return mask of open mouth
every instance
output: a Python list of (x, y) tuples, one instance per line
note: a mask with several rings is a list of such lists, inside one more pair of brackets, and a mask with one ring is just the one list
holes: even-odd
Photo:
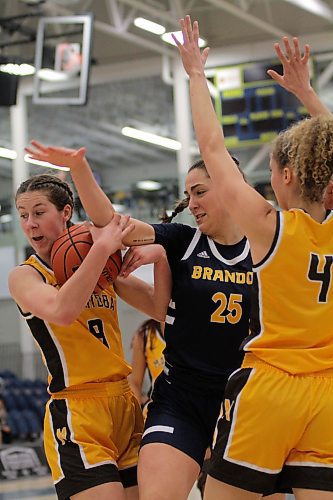
[(197, 222), (201, 221), (201, 219), (207, 214), (199, 214), (197, 215), (196, 216), (196, 220)]
[(38, 242), (42, 240), (43, 238), (43, 236), (39, 236), (35, 237), (32, 237), (32, 240), (36, 242)]

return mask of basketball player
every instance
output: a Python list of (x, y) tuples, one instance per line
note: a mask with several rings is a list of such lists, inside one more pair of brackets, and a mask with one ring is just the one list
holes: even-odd
[[(189, 76), (193, 122), (201, 152), (213, 181), (217, 186), (220, 199), (227, 207), (233, 219), (249, 238), (256, 277), (257, 302), (257, 321), (244, 348), (246, 353), (242, 368), (231, 375), (227, 384), (217, 440), (210, 466), (205, 495), (207, 500), (223, 500), (259, 499), (263, 493), (272, 491), (277, 485), (283, 488), (292, 488), (297, 499), (308, 500), (326, 500), (333, 498), (333, 434), (330, 423), (333, 410), (333, 373), (332, 368), (333, 346), (332, 313), (333, 216), (324, 208), (323, 195), (333, 172), (333, 120), (331, 116), (321, 115), (298, 123), (280, 134), (273, 144), (270, 165), (272, 186), (282, 211), (278, 213), (272, 206), (244, 181), (225, 147), (223, 131), (214, 112), (204, 73), (204, 67), (209, 49), (200, 52), (198, 45), (199, 31), (198, 23), (187, 17), (180, 21), (184, 39), (183, 45), (175, 38), (185, 69)], [(296, 45), (293, 57), (300, 60), (302, 56)]]
[[(129, 378), (129, 383), (134, 394), (143, 408), (143, 413), (145, 419), (147, 415), (147, 408), (156, 378), (160, 375), (164, 367), (164, 358), (163, 351), (165, 347), (165, 343), (160, 322), (153, 319), (148, 319), (142, 323), (134, 334), (131, 345), (132, 351), (132, 361), (131, 359), (132, 372)], [(146, 371), (147, 370), (150, 382), (150, 386), (147, 394), (143, 398), (142, 391), (143, 382)]]
[[(92, 293), (109, 255), (122, 247), (122, 240), (132, 228), (127, 217), (115, 216), (110, 223), (101, 229), (90, 227), (94, 242), (86, 258), (72, 277), (60, 289), (50, 266), (50, 253), (53, 243), (70, 223), (73, 210), (73, 195), (67, 183), (52, 175), (40, 175), (31, 178), (21, 184), (16, 195), (16, 204), (22, 229), (35, 254), (11, 272), (9, 279), (9, 290), (29, 326), (48, 370), (51, 399), (47, 405), (44, 429), (44, 440), (46, 453), (59, 499), (112, 499), (121, 500), (138, 498), (136, 472), (137, 456), (142, 430), (142, 419), (141, 410), (127, 383), (130, 366), (125, 362), (118, 322), (115, 290), (112, 285), (98, 294)], [(127, 290), (131, 284), (117, 286), (122, 297), (131, 296), (137, 306), (140, 302), (140, 293), (145, 297), (141, 305), (146, 313), (164, 318), (165, 308), (158, 312), (161, 302), (164, 308), (166, 297), (158, 298), (158, 287), (155, 289), (135, 278), (131, 294)], [(159, 271), (164, 262), (159, 262)]]

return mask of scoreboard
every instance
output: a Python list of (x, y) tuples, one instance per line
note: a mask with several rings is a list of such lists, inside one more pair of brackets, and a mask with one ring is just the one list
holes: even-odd
[(286, 128), (292, 123), (301, 119), (308, 115), (307, 111), (295, 96), (284, 89), (267, 74), (268, 68), (283, 74), (282, 65), (275, 62), (266, 61), (262, 62), (250, 63), (214, 69), (214, 74), (210, 73), (210, 79), (216, 90), (214, 102), (217, 115), (223, 127), (227, 147), (232, 148), (246, 147), (260, 145), (269, 142), (282, 130)]

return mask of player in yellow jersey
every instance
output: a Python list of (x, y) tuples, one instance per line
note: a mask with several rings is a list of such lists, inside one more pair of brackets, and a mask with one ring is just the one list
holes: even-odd
[[(153, 319), (148, 319), (141, 324), (133, 336), (131, 347), (132, 347), (132, 372), (129, 379), (130, 385), (134, 394), (142, 405), (144, 418), (146, 418), (147, 408), (155, 381), (162, 371), (164, 367), (164, 358), (163, 351), (165, 347), (165, 343), (162, 332), (161, 323)], [(150, 386), (143, 400), (142, 388), (144, 377), (147, 370), (150, 382)]]
[[(333, 433), (331, 423), (333, 411), (333, 328), (332, 324), (333, 306), (332, 268), (333, 264), (333, 214), (325, 209), (323, 197), (333, 172), (333, 119), (314, 93), (309, 84), (304, 90), (308, 111), (319, 116), (299, 122), (280, 134), (273, 143), (270, 163), (272, 187), (281, 208), (279, 212), (244, 181), (226, 149), (223, 132), (214, 111), (204, 72), (209, 49), (199, 50), (199, 25), (187, 17), (181, 20), (184, 43), (175, 39), (186, 71), (189, 76), (193, 122), (201, 153), (212, 181), (219, 186), (219, 194), (235, 223), (244, 231), (250, 242), (256, 277), (257, 298), (255, 305), (258, 320), (252, 324), (252, 333), (244, 348), (246, 353), (242, 367), (231, 375), (227, 384), (216, 444), (208, 473), (205, 496), (206, 500), (237, 500), (258, 499), (277, 488), (292, 489), (298, 500), (328, 500), (333, 498)], [(295, 38), (293, 51), (285, 38), (286, 67), (294, 61), (301, 67), (307, 64), (309, 53), (308, 45), (303, 56)]]
[[(163, 319), (165, 314), (165, 281), (161, 295), (157, 282), (155, 289), (135, 278), (126, 284), (120, 279), (97, 294), (92, 292), (109, 255), (122, 247), (122, 239), (132, 229), (127, 217), (118, 216), (104, 228), (90, 227), (94, 243), (82, 264), (71, 278), (60, 288), (57, 283), (50, 265), (50, 253), (53, 243), (70, 223), (73, 210), (73, 195), (67, 183), (52, 175), (40, 175), (31, 178), (21, 184), (16, 195), (16, 204), (22, 229), (35, 254), (11, 272), (9, 279), (10, 292), (26, 320), (37, 343), (48, 371), (51, 398), (47, 405), (44, 428), (44, 439), (45, 449), (59, 499), (75, 498), (79, 500), (92, 499), (134, 500), (138, 498), (136, 472), (139, 445), (142, 432), (142, 419), (141, 410), (128, 385), (127, 376), (131, 370), (124, 357), (117, 315), (116, 291), (120, 296), (147, 314)], [(166, 264), (161, 261), (157, 265), (161, 271)]]

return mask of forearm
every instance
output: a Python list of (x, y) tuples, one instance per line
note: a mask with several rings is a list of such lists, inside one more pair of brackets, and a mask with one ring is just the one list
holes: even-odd
[(326, 107), (312, 87), (307, 88), (309, 89), (301, 89), (303, 88), (297, 89), (294, 93), (295, 95), (301, 102), (306, 108), (311, 116), (317, 116), (322, 114), (326, 115), (332, 112)]
[(225, 145), (223, 131), (222, 127), (218, 120), (213, 106), (204, 74), (198, 73), (190, 76), (190, 94), (193, 122), (199, 148), (209, 174), (214, 182), (219, 182), (221, 189), (228, 194), (235, 179), (243, 180), (242, 176), (240, 172), (231, 157)]
[(104, 267), (110, 252), (105, 246), (94, 244), (78, 269), (65, 284), (61, 287), (56, 296), (54, 307), (54, 322), (64, 324), (70, 324), (78, 317), (85, 307), (94, 289)]
[(214, 109), (212, 103), (204, 73), (198, 73), (200, 72), (190, 75), (190, 94), (192, 114), (193, 122), (197, 140), (201, 153), (210, 148), (211, 145), (223, 138), (223, 130), (218, 120)]
[(154, 287), (153, 294), (152, 303), (154, 310), (154, 318), (162, 322), (164, 322), (171, 296), (172, 284), (172, 277), (170, 268), (168, 263), (167, 258), (165, 251), (164, 251), (160, 258), (154, 265)]
[(97, 183), (89, 164), (85, 157), (79, 165), (71, 168), (71, 172), (72, 178), (78, 192), (82, 204), (85, 211), (94, 224), (99, 227), (102, 227), (109, 223), (113, 217), (114, 209), (110, 200), (109, 199)]

